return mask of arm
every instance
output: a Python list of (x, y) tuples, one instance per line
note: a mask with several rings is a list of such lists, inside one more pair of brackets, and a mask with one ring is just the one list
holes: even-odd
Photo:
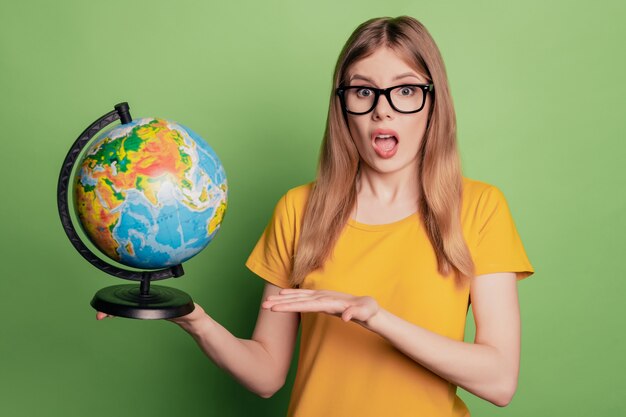
[[(269, 398), (284, 385), (285, 379), (289, 369), (296, 340), (299, 323), (299, 313), (280, 314), (262, 309), (260, 310), (254, 332), (251, 340), (237, 338), (204, 312), (200, 306), (196, 305), (196, 310), (185, 317), (170, 320), (178, 324), (194, 338), (201, 349), (217, 366), (225, 370), (246, 388), (264, 398)], [(277, 294), (282, 288), (267, 283), (264, 290), (263, 299), (269, 296)]]
[(410, 323), (382, 309), (366, 323), (366, 327), (389, 340), (395, 347), (420, 364), (445, 379), (498, 406), (505, 406), (509, 404), (516, 389), (519, 370), (520, 344), (520, 324), (516, 277), (513, 272), (480, 275), (471, 279), (470, 290), (476, 327), (475, 343), (467, 343), (450, 339)]
[(470, 280), (470, 292), (477, 331), (474, 343), (467, 343), (451, 339), (428, 330), (400, 318), (381, 308), (372, 297), (362, 296), (357, 297), (332, 291), (319, 291), (296, 289), (281, 290), (279, 295), (270, 297), (261, 307), (275, 311), (323, 312), (341, 317), (345, 321), (352, 320), (385, 338), (399, 350), (421, 365), (454, 384), (498, 406), (506, 406), (511, 400), (516, 388), (519, 369), (520, 341), (520, 325), (516, 275), (510, 271), (476, 276)]

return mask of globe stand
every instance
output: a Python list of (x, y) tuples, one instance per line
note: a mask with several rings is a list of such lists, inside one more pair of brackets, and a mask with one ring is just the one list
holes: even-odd
[(101, 289), (95, 294), (90, 304), (95, 309), (110, 315), (138, 319), (165, 319), (178, 317), (188, 314), (194, 310), (195, 306), (190, 296), (186, 293), (177, 289), (163, 286), (150, 286), (150, 272), (144, 272), (140, 285), (129, 284), (112, 286)]
[(140, 285), (116, 285), (99, 290), (94, 296), (90, 305), (97, 310), (115, 316), (140, 319), (164, 319), (177, 317), (185, 315), (193, 311), (195, 306), (190, 296), (181, 290), (162, 286), (150, 286), (152, 281), (175, 277), (180, 277), (185, 273), (181, 265), (175, 265), (165, 269), (149, 271), (135, 271), (123, 269), (104, 261), (97, 256), (82, 242), (73, 225), (69, 211), (67, 192), (72, 171), (75, 163), (82, 150), (100, 130), (118, 119), (123, 125), (132, 122), (128, 102), (116, 104), (114, 110), (106, 114), (91, 124), (76, 140), (68, 152), (60, 172), (57, 193), (58, 210), (63, 228), (74, 247), (87, 261), (100, 270), (116, 277), (129, 280), (140, 281)]

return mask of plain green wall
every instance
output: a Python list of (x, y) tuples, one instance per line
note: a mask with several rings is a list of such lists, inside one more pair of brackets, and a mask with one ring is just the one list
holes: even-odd
[[(246, 270), (243, 264), (266, 224), (276, 201), (287, 189), (313, 179), (328, 103), (332, 70), (341, 46), (358, 23), (372, 17), (408, 14), (420, 19), (432, 34), (444, 55), (456, 108), (460, 146), (466, 176), (497, 185), (504, 191), (536, 274), (519, 284), (523, 323), (521, 371), (516, 398), (503, 410), (460, 389), (474, 416), (614, 416), (624, 412), (624, 316), (625, 272), (619, 259), (625, 250), (624, 146), (626, 4), (621, 0), (586, 3), (563, 1), (308, 1), (304, 2), (124, 1), (25, 1), (0, 3), (1, 230), (0, 329), (0, 416), (280, 416), (286, 412), (294, 370), (286, 387), (268, 401), (252, 395), (204, 357), (191, 338), (171, 322), (116, 319), (97, 322), (88, 301), (100, 287), (122, 283), (90, 266), (74, 250), (62, 230), (56, 209), (56, 182), (65, 153), (82, 130), (120, 101), (129, 101), (133, 116), (157, 116), (179, 121), (205, 137), (223, 161), (230, 185), (229, 206), (221, 231), (205, 251), (185, 264), (185, 278), (163, 282), (189, 292), (212, 316), (239, 337), (249, 338), (255, 323), (263, 282)], [(469, 314), (466, 341), (473, 341), (474, 327)]]

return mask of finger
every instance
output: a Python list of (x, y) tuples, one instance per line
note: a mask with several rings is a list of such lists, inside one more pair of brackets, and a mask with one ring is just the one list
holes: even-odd
[(289, 295), (287, 296), (270, 296), (262, 303), (265, 305), (273, 305), (287, 303), (292, 302), (313, 301), (317, 300), (324, 301), (335, 301), (333, 300), (324, 299), (324, 297), (319, 295)]
[(304, 289), (300, 289), (286, 288), (288, 289), (284, 289), (280, 290), (279, 294), (281, 295), (288, 294), (312, 294), (316, 292), (315, 290)]
[(268, 307), (271, 311), (278, 312), (318, 312), (326, 310), (318, 304), (314, 304), (309, 301), (299, 301), (297, 302), (288, 302), (275, 304)]
[(111, 315), (101, 312), (97, 312), (96, 317), (97, 320), (101, 320), (108, 317), (114, 318), (116, 316)]
[(303, 294), (288, 294), (284, 295), (271, 295), (266, 298), (267, 301), (281, 300), (296, 299), (306, 297), (311, 297), (311, 295)]
[(322, 312), (330, 314), (337, 314), (343, 312), (345, 307), (341, 302), (337, 300), (322, 302), (318, 300), (306, 300), (308, 301), (287, 302), (274, 305), (269, 308), (273, 311), (316, 312)]
[(319, 295), (288, 295), (286, 296), (268, 296), (265, 301), (266, 302), (276, 303), (296, 301), (309, 300), (316, 300), (329, 301), (323, 297)]
[(354, 316), (355, 310), (352, 306), (348, 308), (343, 312), (341, 317), (343, 321), (347, 322), (351, 321), (351, 320)]
[(342, 315), (342, 320), (347, 321), (365, 322), (375, 313), (372, 309), (367, 306), (363, 305), (352, 305), (345, 310)]
[(301, 302), (312, 301), (311, 297), (295, 297), (297, 298), (283, 299), (267, 300), (262, 303), (262, 307), (266, 309), (270, 309), (274, 306), (279, 305), (290, 303), (297, 303)]

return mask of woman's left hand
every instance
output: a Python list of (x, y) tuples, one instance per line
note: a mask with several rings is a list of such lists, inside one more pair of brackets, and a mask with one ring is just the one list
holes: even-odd
[(347, 322), (351, 320), (363, 325), (367, 325), (368, 321), (378, 313), (380, 309), (378, 304), (374, 298), (367, 296), (355, 296), (348, 294), (334, 291), (326, 290), (292, 289), (282, 289), (278, 295), (269, 296), (262, 304), (262, 308), (278, 312), (322, 312), (336, 316)]

